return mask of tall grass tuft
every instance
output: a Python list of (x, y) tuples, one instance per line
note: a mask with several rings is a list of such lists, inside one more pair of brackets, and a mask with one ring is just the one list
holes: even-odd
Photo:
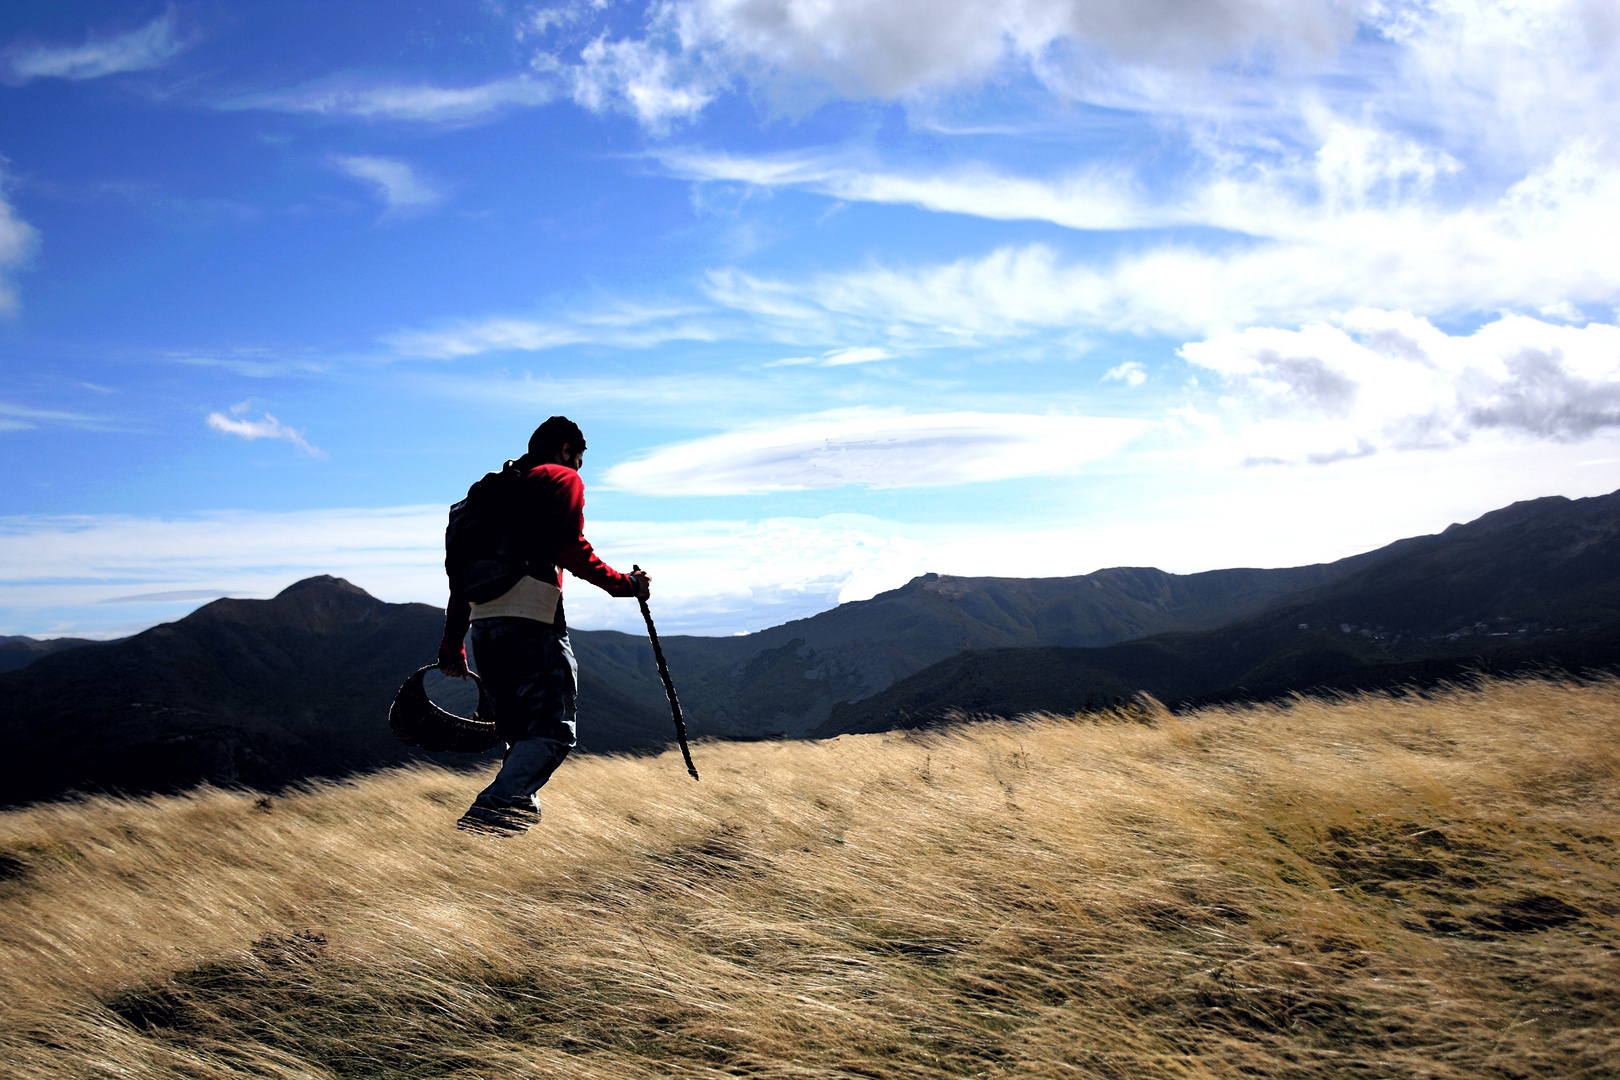
[(547, 789), (544, 824), (526, 837), (494, 842), (450, 828), (482, 778), (431, 768), (404, 769), (273, 797), (208, 789), (177, 797), (71, 801), (0, 814), (0, 1058), (9, 1077), (197, 1078), (878, 1077), (1612, 1077), (1620, 1074), (1620, 683), (1527, 680), (1394, 698), (1378, 694), (1176, 714), (1148, 705), (1106, 716), (972, 723), (937, 732), (698, 747), (703, 782), (691, 783), (676, 757), (573, 759)]

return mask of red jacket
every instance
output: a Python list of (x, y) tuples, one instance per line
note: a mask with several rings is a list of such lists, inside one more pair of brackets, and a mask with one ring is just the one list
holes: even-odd
[[(563, 568), (617, 597), (634, 597), (637, 587), (636, 580), (609, 567), (599, 558), (583, 533), (584, 485), (577, 471), (563, 464), (544, 464), (531, 469), (526, 476), (526, 486), (533, 503), (526, 509), (543, 533), (538, 539), (537, 552), (552, 565), (549, 582), (561, 589)], [(470, 623), (470, 605), (465, 599), (452, 594), (447, 606), (445, 635), (441, 650), (457, 651)]]

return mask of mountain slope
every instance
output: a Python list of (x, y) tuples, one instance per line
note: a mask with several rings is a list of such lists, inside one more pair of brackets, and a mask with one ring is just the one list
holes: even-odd
[(1407, 539), (1384, 550), (1384, 556), (1330, 582), (1286, 598), (1258, 616), (1201, 634), (1168, 634), (1096, 649), (1001, 650), (954, 656), (867, 700), (840, 706), (818, 732), (823, 735), (876, 730), (936, 718), (950, 711), (1072, 711), (1144, 691), (1170, 703), (1266, 697), (1293, 691), (1430, 683), (1474, 669), (1505, 672), (1543, 664), (1577, 670), (1620, 664), (1620, 493), (1580, 500), (1549, 498), (1519, 503), (1432, 536)]
[[(0, 677), (0, 802), (18, 803), (75, 789), (170, 790), (201, 781), (269, 788), (315, 776), (337, 776), (422, 757), (395, 742), (386, 726), (386, 708), (403, 677), (435, 654), (443, 612), (430, 606), (385, 604), (339, 578), (313, 578), (293, 585), (271, 601), (221, 600), (132, 638), (60, 652)], [(1070, 579), (922, 578), (878, 597), (740, 638), (669, 637), (664, 642), (693, 735), (803, 734), (828, 718), (837, 704), (865, 697), (966, 647), (1111, 641), (1149, 629), (1206, 625), (1256, 610), (1279, 595), (1347, 573), (1350, 562), (1274, 571), (1228, 570), (1183, 577), (1143, 568), (1119, 568)], [(647, 641), (614, 631), (571, 631), (581, 673), (580, 736), (583, 751), (619, 751), (662, 746), (674, 733)]]
[[(427, 755), (398, 744), (387, 726), (387, 707), (403, 678), (435, 654), (444, 613), (425, 604), (386, 604), (341, 579), (322, 577), (298, 582), (270, 601), (224, 599), (128, 639), (55, 653), (0, 677), (0, 799), (13, 804), (77, 789), (169, 790), (205, 781), (270, 788), (316, 776), (336, 776), (421, 758), (465, 765), (468, 755)], [(598, 673), (582, 672), (582, 721), (591, 749), (618, 750), (657, 744), (668, 736), (663, 725), (653, 730), (646, 710)]]
[(1329, 564), (1272, 570), (1234, 569), (1178, 576), (1152, 568), (1111, 568), (1083, 576), (1059, 578), (968, 578), (928, 574), (876, 597), (738, 638), (667, 638), (666, 650), (684, 703), (710, 724), (743, 736), (773, 732), (802, 736), (826, 721), (839, 703), (867, 698), (938, 661), (962, 651), (1024, 646), (1097, 646), (1166, 631), (1209, 629), (1256, 613), (1283, 596), (1336, 579), (1383, 556), (1378, 551)]
[(96, 643), (88, 639), (68, 638), (40, 639), (24, 636), (10, 636), (0, 635), (0, 673), (19, 669), (53, 653)]

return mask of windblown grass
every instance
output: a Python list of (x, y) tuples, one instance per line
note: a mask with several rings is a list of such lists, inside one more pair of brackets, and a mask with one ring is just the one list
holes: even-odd
[(209, 789), (174, 799), (73, 801), (0, 815), (0, 1059), (14, 1078), (75, 1077), (1133, 1077), (1592, 1077), (1620, 1075), (1620, 798), (1620, 684), (1522, 681), (1397, 700), (1378, 695), (1247, 709), (968, 725), (940, 733), (699, 747), (700, 785), (674, 759), (574, 759), (547, 790), (545, 825), (523, 839), (490, 842), (449, 829), (478, 780), (437, 769), (407, 769), (273, 799)]

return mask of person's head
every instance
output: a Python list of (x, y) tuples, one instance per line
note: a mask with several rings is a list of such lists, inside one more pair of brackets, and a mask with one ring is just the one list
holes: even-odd
[(564, 464), (577, 469), (586, 447), (585, 439), (579, 427), (565, 416), (552, 416), (538, 427), (530, 437), (528, 445), (528, 458), (538, 463), (553, 463)]

